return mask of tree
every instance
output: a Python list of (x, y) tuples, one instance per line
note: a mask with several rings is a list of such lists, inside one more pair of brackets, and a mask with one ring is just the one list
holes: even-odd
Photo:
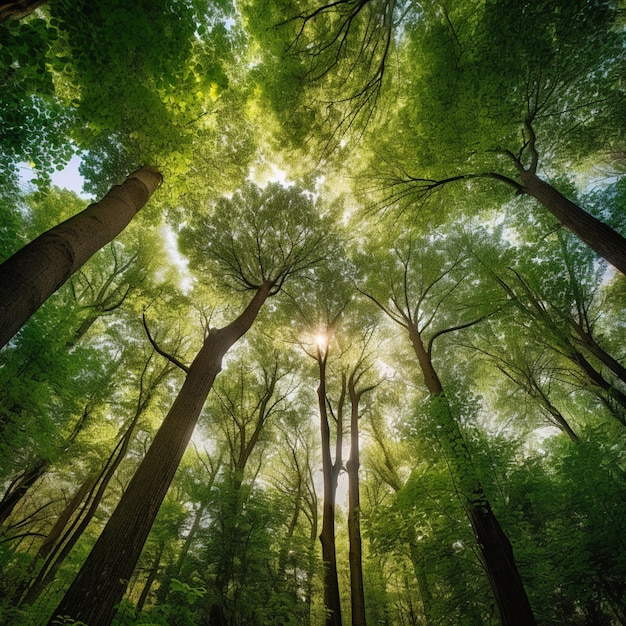
[(261, 98), (264, 106), (277, 113), (279, 126), (295, 148), (304, 143), (313, 144), (328, 157), (351, 137), (359, 137), (375, 114), (390, 58), (394, 51), (395, 28), (405, 12), (412, 12), (411, 3), (392, 0), (347, 0), (319, 3), (304, 0), (286, 3), (282, 1), (262, 2), (249, 0), (241, 5), (250, 33), (256, 43), (272, 53), (264, 56), (258, 75), (262, 88)]
[(121, 232), (135, 215), (145, 204), (161, 181), (161, 175), (153, 168), (146, 166), (130, 175), (123, 184), (113, 188), (98, 202), (88, 206), (84, 211), (44, 233), (5, 261), (0, 267), (0, 347), (4, 346), (48, 297), (52, 294), (97, 251)]
[(8, 19), (19, 19), (26, 16), (36, 9), (39, 5), (43, 4), (46, 0), (22, 0), (18, 2), (3, 2), (0, 6), (0, 21)]
[(227, 443), (229, 458), (221, 483), (222, 507), (220, 512), (218, 557), (215, 566), (215, 579), (212, 583), (214, 600), (211, 608), (209, 621), (212, 626), (224, 626), (238, 620), (237, 616), (241, 611), (241, 598), (237, 591), (252, 583), (243, 567), (238, 568), (236, 564), (246, 562), (246, 550), (252, 546), (242, 540), (250, 513), (248, 505), (251, 494), (250, 485), (250, 474), (254, 478), (260, 469), (263, 462), (255, 462), (256, 469), (251, 472), (249, 467), (253, 454), (262, 459), (264, 450), (271, 438), (272, 425), (288, 407), (287, 397), (294, 391), (288, 380), (292, 373), (290, 364), (274, 350), (257, 339), (255, 352), (249, 350), (239, 355), (240, 361), (237, 368), (226, 373), (216, 388), (213, 395), (214, 403), (208, 407), (213, 427), (223, 431), (223, 438)]
[[(240, 315), (222, 328), (211, 328), (191, 365), (187, 367), (173, 357), (169, 359), (187, 372), (184, 383), (145, 456), (92, 551), (53, 615), (67, 615), (94, 625), (108, 624), (130, 578), (152, 525), (193, 432), (207, 396), (221, 368), (224, 355), (251, 327), (266, 299), (279, 292), (286, 279), (315, 265), (324, 255), (323, 244), (326, 234), (309, 198), (297, 190), (269, 187), (262, 193), (255, 186), (249, 185), (231, 199), (219, 201), (208, 225), (201, 223), (188, 236), (190, 242), (205, 243), (196, 253), (203, 263), (203, 254), (209, 254), (222, 269), (221, 280), (247, 290), (254, 290), (254, 295)], [(237, 228), (232, 221), (236, 215)]]
[[(349, 551), (352, 625), (365, 626), (366, 622), (366, 617), (363, 575), (363, 563), (361, 529), (360, 481), (359, 476), (360, 460), (359, 421), (361, 417), (360, 408), (361, 400), (364, 394), (372, 390), (377, 386), (377, 382), (363, 383), (363, 379), (371, 367), (366, 363), (367, 355), (363, 351), (352, 370), (349, 374), (347, 384), (350, 403), (350, 452), (346, 467), (349, 481), (348, 486), (348, 513)], [(371, 335), (367, 332), (364, 343), (366, 349)]]
[[(442, 261), (433, 243), (429, 246), (424, 238), (418, 239), (409, 231), (392, 246), (392, 259), (376, 259), (384, 264), (383, 276), (366, 275), (366, 284), (362, 290), (390, 319), (405, 330), (412, 347), (429, 396), (429, 415), (436, 429), (438, 444), (449, 465), (477, 541), (503, 624), (536, 624), (516, 563), (511, 545), (492, 509), (459, 424), (462, 408), (454, 405), (452, 392), (446, 392), (433, 361), (433, 345), (437, 338), (473, 325), (484, 316), (484, 312), (476, 318), (452, 320), (447, 316), (456, 312), (452, 298), (457, 298), (458, 287), (467, 276), (463, 255), (459, 252), (453, 260)], [(462, 311), (463, 304), (457, 300), (456, 309)]]
[[(317, 361), (319, 382), (317, 390), (320, 424), (323, 480), (322, 525), (319, 538), (322, 546), (322, 557), (324, 564), (324, 603), (326, 610), (326, 626), (341, 626), (342, 621), (337, 564), (335, 534), (335, 512), (337, 485), (340, 472), (342, 468), (343, 426), (343, 412), (346, 395), (346, 379), (342, 378), (340, 392), (333, 411), (327, 389), (327, 371), (329, 331), (325, 329), (317, 339), (314, 357)], [(329, 420), (329, 408), (336, 424), (334, 461), (331, 455), (331, 434)]]
[[(480, 180), (506, 185), (518, 195), (530, 195), (562, 224), (621, 272), (626, 273), (626, 239), (603, 221), (606, 217), (589, 214), (548, 181), (571, 159), (582, 165), (582, 158), (606, 152), (612, 141), (609, 137), (619, 116), (617, 106), (622, 88), (619, 80), (622, 32), (614, 28), (615, 6), (608, 2), (519, 3), (506, 0), (492, 1), (479, 8), (464, 2), (450, 10), (441, 4), (427, 7), (420, 18), (407, 24), (403, 68), (409, 87), (396, 115), (389, 117), (372, 137), (376, 161), (370, 171), (383, 195), (379, 206), (420, 204), (435, 191), (458, 182), (475, 188)], [(540, 174), (542, 164), (548, 176)], [(386, 144), (381, 149), (379, 138)]]

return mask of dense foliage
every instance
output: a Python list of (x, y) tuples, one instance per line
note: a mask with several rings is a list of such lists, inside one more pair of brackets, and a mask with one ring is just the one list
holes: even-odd
[(16, 626), (77, 623), (92, 610), (88, 624), (189, 626), (386, 624), (394, 625), (626, 625), (626, 178), (624, 3), (620, 0), (337, 0), (171, 0), (120, 2), (52, 0), (2, 4), (0, 14), (0, 262), (89, 204), (89, 199), (53, 185), (51, 177), (77, 155), (86, 192), (100, 197), (143, 164), (163, 174), (163, 182), (120, 235), (75, 271), (0, 351), (0, 623)]

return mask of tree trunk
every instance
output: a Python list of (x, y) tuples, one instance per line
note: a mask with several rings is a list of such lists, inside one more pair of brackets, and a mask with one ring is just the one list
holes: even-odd
[(17, 505), (24, 497), (33, 485), (43, 476), (50, 466), (50, 461), (42, 459), (40, 459), (30, 468), (25, 471), (16, 479), (11, 484), (5, 493), (0, 503), (0, 526), (4, 523), (11, 514)]
[[(322, 528), (319, 537), (322, 548), (322, 555), (324, 566), (324, 603), (326, 610), (326, 626), (341, 626), (342, 620), (337, 568), (335, 538), (335, 503), (338, 475), (341, 463), (340, 457), (335, 459), (335, 464), (332, 463), (330, 448), (330, 431), (326, 403), (326, 354), (319, 349), (317, 357), (319, 368), (320, 382), (318, 388), (318, 400), (320, 415), (322, 454), (323, 491)], [(336, 449), (340, 449), (338, 432), (338, 444)]]
[[(0, 502), (0, 525), (2, 525), (10, 515), (19, 502), (23, 499), (32, 487), (48, 470), (52, 464), (52, 459), (41, 459), (36, 460), (30, 468), (26, 470), (16, 479), (11, 483)], [(90, 405), (87, 404), (81, 416), (74, 427), (72, 432), (64, 443), (62, 452), (67, 452), (68, 447), (73, 443), (83, 428), (90, 413)]]
[(599, 345), (591, 334), (581, 329), (576, 328), (578, 337), (575, 337), (575, 341), (585, 348), (604, 365), (611, 370), (612, 373), (619, 378), (622, 383), (626, 384), (626, 368), (610, 354)]
[[(161, 371), (144, 395), (144, 379), (150, 360), (148, 358), (141, 376), (140, 390), (135, 413), (115, 448), (111, 453), (107, 462), (96, 477), (88, 478), (85, 484), (89, 484), (82, 508), (76, 516), (67, 530), (65, 530), (73, 512), (66, 516), (62, 515), (55, 525), (55, 534), (51, 532), (40, 549), (41, 555), (45, 559), (38, 574), (32, 581), (22, 600), (23, 604), (33, 604), (45, 588), (54, 578), (58, 570), (86, 529), (98, 510), (101, 501), (118, 467), (125, 457), (137, 423), (149, 404), (158, 385), (171, 370), (172, 366), (168, 363)], [(83, 498), (74, 506), (75, 510)], [(46, 549), (42, 552), (45, 545)]]
[(360, 395), (355, 388), (354, 376), (352, 375), (349, 382), (349, 390), (351, 405), (350, 457), (347, 462), (348, 486), (348, 518), (349, 552), (352, 626), (365, 626), (366, 620), (362, 563), (362, 545), (360, 523), (360, 508), (359, 469), (360, 465), (359, 442), (359, 407)]
[(0, 3), (0, 22), (11, 19), (21, 19), (34, 11), (38, 7), (46, 2), (46, 0), (22, 0), (15, 2), (4, 2)]
[(146, 602), (152, 586), (157, 576), (162, 557), (165, 547), (165, 540), (163, 539), (159, 544), (158, 549), (139, 598), (136, 607), (137, 611), (141, 612)]
[(443, 386), (433, 365), (430, 354), (426, 350), (419, 332), (415, 324), (409, 324), (409, 335), (429, 392), (433, 401), (433, 406), (437, 421), (439, 442), (451, 468), (455, 482), (464, 500), (464, 506), (478, 544), (486, 573), (492, 589), (500, 615), (502, 626), (535, 626), (536, 622), (516, 565), (511, 545), (492, 510), (480, 480), (475, 471), (471, 456), (444, 392)]
[(85, 622), (91, 626), (108, 626), (113, 618), (115, 606), (121, 599), (160, 507), (192, 435), (208, 394), (216, 377), (221, 370), (222, 359), (229, 349), (252, 325), (273, 284), (267, 280), (257, 291), (254, 297), (241, 315), (229, 325), (221, 329), (211, 329), (202, 347), (189, 368), (184, 384), (120, 501), (91, 552), (48, 623), (52, 626), (55, 616), (61, 615)]
[(522, 191), (538, 200), (542, 205), (556, 217), (559, 222), (595, 251), (598, 255), (606, 260), (622, 273), (626, 275), (626, 239), (606, 224), (591, 215), (573, 202), (569, 200), (548, 183), (542, 180), (532, 171), (521, 169), (520, 174), (522, 182)]
[(120, 233), (148, 200), (162, 179), (161, 175), (153, 168), (145, 166), (130, 175), (124, 183), (111, 189), (100, 201), (89, 206), (80, 213), (44, 233), (17, 252), (0, 266), (0, 349), (4, 346), (49, 297), (96, 252)]

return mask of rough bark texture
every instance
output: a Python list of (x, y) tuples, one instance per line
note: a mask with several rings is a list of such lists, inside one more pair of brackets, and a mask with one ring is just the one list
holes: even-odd
[(451, 468), (460, 493), (464, 500), (464, 506), (478, 544), (486, 573), (494, 595), (503, 626), (535, 626), (536, 622), (515, 561), (511, 544), (499, 523), (484, 492), (480, 479), (475, 473), (470, 454), (456, 420), (445, 396), (443, 387), (417, 328), (412, 324), (409, 328), (410, 338), (430, 395), (437, 403), (437, 414), (440, 444)]
[(120, 233), (148, 200), (162, 179), (161, 175), (153, 168), (145, 166), (129, 176), (124, 183), (111, 189), (100, 201), (89, 206), (80, 213), (44, 233), (17, 252), (0, 266), (0, 349), (8, 342), (38, 308), (73, 274), (96, 252)]
[(520, 174), (522, 181), (522, 191), (536, 199), (558, 219), (560, 223), (593, 249), (600, 256), (605, 259), (623, 274), (626, 274), (626, 239), (606, 224), (592, 216), (567, 198), (531, 171), (521, 170)]
[(322, 527), (319, 537), (322, 548), (322, 555), (324, 566), (324, 603), (326, 610), (326, 626), (341, 626), (342, 622), (336, 555), (334, 515), (338, 473), (337, 459), (333, 465), (331, 458), (330, 445), (330, 431), (326, 406), (326, 354), (319, 350), (318, 358), (320, 381), (318, 389), (318, 400), (320, 415), (322, 454), (323, 492)]
[(120, 501), (83, 566), (54, 613), (48, 625), (59, 615), (82, 621), (91, 626), (108, 626), (113, 618), (115, 605), (120, 602), (154, 521), (191, 437), (206, 399), (216, 377), (221, 370), (223, 357), (230, 348), (251, 326), (272, 287), (271, 281), (261, 286), (248, 306), (236, 320), (222, 329), (211, 329), (202, 347), (189, 368), (184, 384)]

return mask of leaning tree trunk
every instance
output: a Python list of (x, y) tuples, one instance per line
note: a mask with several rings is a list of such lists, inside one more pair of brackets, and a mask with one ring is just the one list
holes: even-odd
[(21, 249), (0, 265), (0, 349), (5, 345), (47, 299), (96, 252), (120, 233), (148, 200), (162, 179), (160, 173), (152, 167), (144, 166), (129, 176), (124, 183), (111, 189), (100, 201), (89, 206), (78, 214), (47, 231)]
[(503, 626), (535, 626), (536, 622), (514, 558), (512, 547), (496, 517), (473, 465), (471, 456), (429, 354), (425, 348), (420, 333), (414, 325), (409, 325), (410, 338), (433, 403), (433, 413), (436, 417), (439, 442), (451, 468), (479, 547), (485, 570), (493, 592)]
[(622, 273), (626, 275), (626, 239), (606, 224), (585, 211), (575, 203), (569, 200), (548, 183), (539, 178), (534, 172), (521, 168), (520, 175), (522, 182), (521, 191), (533, 197), (555, 216), (559, 222), (595, 251), (600, 256), (611, 264)]
[(89, 486), (81, 500), (76, 503), (75, 511), (82, 502), (82, 508), (70, 523), (73, 512), (68, 515), (63, 514), (57, 521), (54, 528), (41, 546), (38, 556), (43, 560), (38, 574), (31, 582), (21, 601), (24, 604), (34, 604), (48, 584), (54, 580), (56, 573), (90, 524), (99, 509), (100, 504), (117, 469), (126, 456), (127, 451), (140, 418), (148, 407), (159, 383), (167, 376), (173, 366), (169, 363), (164, 367), (144, 393), (144, 377), (150, 361), (149, 357), (143, 369), (140, 381), (140, 390), (134, 415), (119, 440), (104, 466), (96, 476), (88, 478), (86, 482)]
[[(33, 486), (48, 470), (52, 464), (52, 459), (47, 459), (39, 458), (17, 478), (10, 484), (0, 502), (0, 526), (4, 523), (18, 504), (22, 501)], [(63, 452), (67, 452), (67, 448), (73, 443), (84, 427), (90, 412), (89, 404), (87, 404), (82, 415), (74, 427), (72, 432), (64, 443)]]
[(0, 525), (4, 524), (15, 508), (22, 500), (33, 485), (43, 476), (52, 463), (46, 459), (38, 459), (34, 465), (27, 469), (17, 478), (12, 482), (2, 498), (0, 502)]
[(49, 626), (53, 625), (56, 616), (67, 616), (76, 621), (82, 621), (91, 626), (108, 626), (112, 620), (116, 605), (120, 602), (157, 514), (186, 449), (214, 380), (221, 370), (223, 356), (250, 328), (274, 284), (267, 280), (257, 291), (254, 297), (240, 316), (230, 324), (220, 329), (212, 328), (187, 372), (185, 382), (141, 463), (94, 547), (51, 618)]

